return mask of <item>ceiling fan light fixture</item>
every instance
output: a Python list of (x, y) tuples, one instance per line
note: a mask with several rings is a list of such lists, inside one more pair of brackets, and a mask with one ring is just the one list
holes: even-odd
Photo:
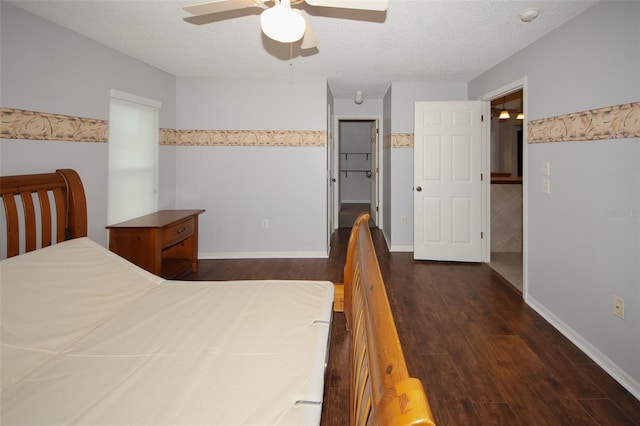
[(280, 4), (280, 3), (262, 12), (261, 17), (261, 27), (263, 32), (271, 39), (284, 43), (291, 43), (300, 40), (304, 34), (306, 25), (303, 17), (298, 11), (294, 10), (287, 4)]

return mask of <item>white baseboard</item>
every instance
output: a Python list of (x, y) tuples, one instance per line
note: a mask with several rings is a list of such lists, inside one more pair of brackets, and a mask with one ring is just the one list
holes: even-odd
[(414, 248), (413, 249), (413, 245), (391, 245), (389, 250), (391, 251), (389, 252), (413, 252)]
[(370, 204), (371, 202), (371, 200), (342, 200), (341, 199), (340, 204)]
[(198, 259), (244, 259), (267, 258), (320, 258), (327, 259), (329, 254), (325, 251), (311, 251), (309, 252), (303, 251), (301, 252), (221, 252), (223, 253), (215, 252), (210, 252), (198, 253)]
[(390, 251), (391, 244), (390, 239), (386, 231), (386, 230), (381, 227), (379, 229), (381, 230), (383, 237), (386, 243), (387, 249)]
[(525, 302), (555, 328), (559, 331), (602, 368), (618, 382), (622, 386), (632, 394), (635, 398), (640, 399), (640, 383), (628, 374), (615, 363), (595, 347), (587, 340), (561, 320), (531, 296), (526, 295)]

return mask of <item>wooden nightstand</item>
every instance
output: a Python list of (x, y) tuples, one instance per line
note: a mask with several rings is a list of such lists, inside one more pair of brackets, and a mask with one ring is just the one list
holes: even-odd
[(109, 231), (109, 249), (115, 253), (150, 272), (168, 279), (176, 278), (190, 271), (198, 271), (198, 215), (206, 210), (164, 210), (106, 227)]

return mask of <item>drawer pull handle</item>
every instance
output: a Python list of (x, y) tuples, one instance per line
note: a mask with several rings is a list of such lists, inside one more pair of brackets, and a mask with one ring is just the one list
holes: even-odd
[(187, 229), (188, 228), (184, 227), (182, 228), (178, 230), (177, 229), (177, 234), (179, 234), (183, 233), (187, 231)]

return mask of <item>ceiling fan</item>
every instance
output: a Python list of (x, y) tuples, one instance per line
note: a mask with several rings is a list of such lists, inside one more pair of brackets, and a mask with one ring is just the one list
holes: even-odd
[(199, 16), (249, 8), (260, 8), (265, 10), (261, 13), (261, 27), (266, 36), (274, 40), (284, 43), (292, 43), (302, 39), (301, 48), (306, 49), (317, 47), (318, 43), (316, 36), (299, 9), (292, 9), (291, 6), (305, 2), (309, 5), (314, 6), (350, 9), (376, 11), (386, 11), (388, 0), (212, 0), (183, 7), (186, 12)]

